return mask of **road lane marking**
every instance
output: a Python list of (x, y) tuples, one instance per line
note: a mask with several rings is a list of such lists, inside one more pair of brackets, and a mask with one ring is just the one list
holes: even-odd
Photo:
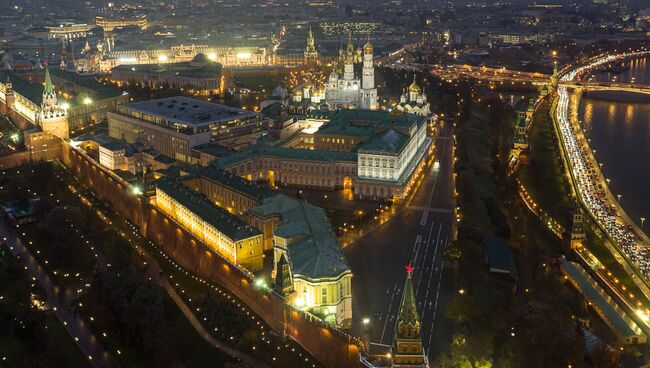
[[(382, 343), (385, 335), (387, 324), (389, 320), (392, 316), (391, 311), (393, 303), (394, 298), (398, 293), (398, 285), (399, 281), (396, 281), (394, 285), (387, 311), (386, 316), (384, 323), (384, 328), (383, 326), (381, 337), (379, 342)], [(417, 258), (417, 251), (419, 251), (419, 245), (422, 241), (422, 235), (418, 235), (415, 240), (413, 249), (416, 253)]]
[[(427, 199), (426, 208), (430, 208), (432, 203), (440, 171), (437, 171), (435, 174), (433, 186), (431, 190)], [(425, 211), (422, 216), (420, 223), (421, 226), (425, 226), (427, 222), (428, 216), (429, 211)], [(441, 162), (446, 153), (446, 145), (447, 141), (444, 141), (440, 152), (442, 152), (440, 155), (440, 160)]]
[[(416, 290), (416, 298), (419, 290), (419, 286), (422, 279), (422, 273), (421, 271), (420, 276), (417, 281)], [(442, 222), (440, 222), (439, 230), (438, 233), (436, 241), (436, 243), (439, 241), (442, 227)], [(438, 246), (437, 247), (437, 243), (434, 252), (434, 256), (432, 264), (435, 262), (435, 258)], [(433, 224), (432, 222), (432, 226), (433, 228)], [(425, 259), (426, 261), (426, 257), (425, 255)]]

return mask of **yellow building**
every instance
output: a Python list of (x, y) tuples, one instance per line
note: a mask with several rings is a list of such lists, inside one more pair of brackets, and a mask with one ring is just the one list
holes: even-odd
[(351, 283), (352, 273), (339, 247), (336, 236), (323, 209), (284, 195), (279, 194), (273, 197), (265, 199), (260, 206), (251, 209), (247, 212), (253, 225), (262, 229), (272, 228), (274, 249), (273, 253), (274, 267), (273, 274), (275, 290), (285, 296), (287, 302), (297, 307), (313, 313), (329, 323), (344, 328), (350, 328), (352, 319), (352, 296)]
[(148, 21), (146, 15), (140, 15), (133, 17), (113, 17), (115, 18), (100, 16), (96, 16), (95, 21), (96, 26), (102, 28), (105, 32), (109, 32), (113, 31), (116, 27), (136, 26), (143, 30), (148, 28)]
[(230, 261), (246, 268), (252, 273), (263, 269), (263, 240), (262, 233), (253, 228), (237, 217), (213, 204), (207, 199), (181, 184), (170, 180), (163, 180), (156, 183), (156, 194), (155, 203), (158, 208), (176, 221), (192, 234), (212, 249)]

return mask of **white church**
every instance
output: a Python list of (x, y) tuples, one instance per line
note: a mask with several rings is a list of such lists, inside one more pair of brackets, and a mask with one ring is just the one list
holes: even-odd
[[(302, 103), (309, 102), (320, 105), (326, 104), (329, 109), (350, 108), (356, 108), (374, 110), (378, 108), (377, 88), (375, 86), (375, 74), (373, 58), (373, 46), (369, 39), (362, 49), (355, 50), (350, 33), (346, 50), (340, 49), (339, 54), (339, 61), (340, 67), (333, 70), (324, 86), (317, 89), (310, 85), (305, 86), (296, 90), (292, 97), (294, 103)], [(362, 61), (362, 71), (361, 76), (355, 76), (354, 65)]]

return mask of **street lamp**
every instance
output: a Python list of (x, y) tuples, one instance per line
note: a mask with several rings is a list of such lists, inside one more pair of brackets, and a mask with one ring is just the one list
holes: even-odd
[(642, 217), (640, 218), (641, 222), (641, 229), (643, 229), (643, 226), (646, 219), (645, 217)]
[(606, 181), (608, 185), (608, 187), (611, 181), (611, 179), (607, 178)]
[(621, 194), (617, 194), (618, 202), (620, 205), (620, 201), (622, 196)]
[(364, 332), (366, 339), (366, 350), (368, 354), (369, 352), (370, 345), (370, 341), (369, 328), (370, 320), (368, 317), (364, 317), (362, 320), (362, 321), (364, 328)]

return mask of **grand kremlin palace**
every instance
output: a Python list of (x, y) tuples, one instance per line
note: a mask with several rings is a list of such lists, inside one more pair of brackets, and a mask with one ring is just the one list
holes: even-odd
[(328, 189), (344, 188), (353, 189), (357, 198), (376, 199), (399, 199), (405, 197), (411, 190), (418, 169), (423, 166), (433, 147), (432, 138), (427, 136), (427, 127), (436, 117), (368, 110), (339, 110), (335, 111), (315, 111), (308, 116), (298, 119), (295, 123), (305, 128), (285, 138), (269, 142), (261, 142), (241, 151), (215, 160), (212, 165), (226, 170), (250, 180), (267, 180), (273, 185), (287, 185)]

